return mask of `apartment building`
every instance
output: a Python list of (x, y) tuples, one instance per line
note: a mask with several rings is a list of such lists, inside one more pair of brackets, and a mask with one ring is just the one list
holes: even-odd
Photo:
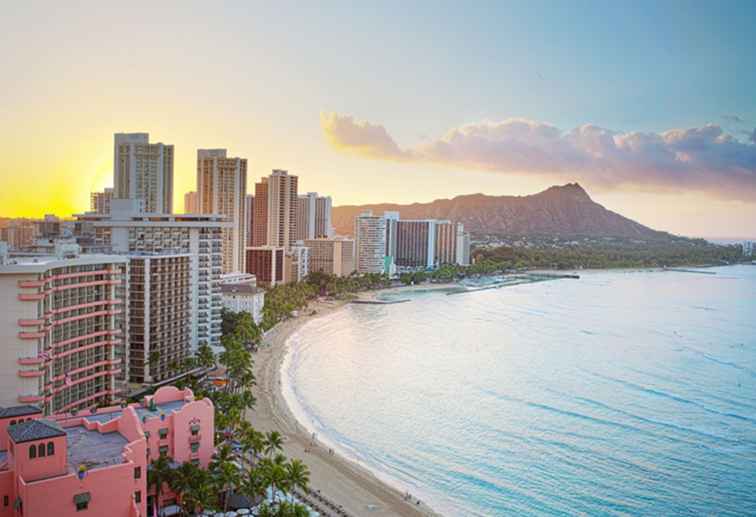
[(253, 202), (252, 238), (251, 247), (265, 246), (268, 242), (268, 177), (263, 177), (259, 182), (255, 183), (254, 204)]
[(154, 253), (189, 254), (191, 308), (189, 321), (191, 350), (195, 351), (203, 342), (212, 346), (220, 346), (221, 309), (222, 305), (219, 283), (222, 270), (222, 230), (231, 226), (221, 214), (148, 214), (139, 212), (137, 204), (132, 200), (114, 200), (111, 214), (107, 216), (89, 213), (77, 215), (77, 233), (96, 247), (106, 247), (117, 253)]
[(262, 286), (271, 287), (285, 282), (284, 275), (285, 249), (282, 247), (266, 246), (247, 248), (246, 272), (255, 275), (257, 283)]
[(245, 221), (245, 247), (252, 246), (253, 244), (254, 213), (254, 204), (255, 196), (247, 193), (245, 200), (245, 213), (244, 217)]
[(315, 192), (310, 192), (303, 195), (299, 195), (297, 201), (296, 224), (296, 240), (314, 239), (323, 237), (327, 238), (333, 236), (333, 229), (331, 224), (332, 204), (331, 198), (327, 196), (320, 196)]
[(297, 197), (298, 177), (293, 175), (289, 175), (287, 171), (281, 170), (273, 170), (272, 174), (258, 182), (255, 187), (255, 202), (253, 238), (253, 246), (271, 246), (289, 248), (295, 245), (296, 238), (298, 195)]
[(184, 213), (189, 214), (195, 214), (200, 213), (198, 193), (195, 191), (189, 191), (184, 194)]
[(138, 199), (141, 203), (141, 211), (153, 213), (173, 213), (173, 188), (174, 146), (161, 143), (149, 143), (149, 133), (115, 133), (114, 138), (114, 198), (123, 199)]
[(264, 303), (264, 290), (253, 284), (247, 283), (237, 283), (233, 284), (222, 284), (221, 289), (223, 300), (223, 305), (225, 309), (235, 312), (246, 312), (251, 315), (256, 324), (260, 324), (262, 320)]
[[(147, 482), (149, 463), (164, 454), (175, 463), (193, 462), (206, 469), (214, 452), (214, 408), (210, 399), (196, 400), (190, 389), (181, 390), (170, 386), (159, 388), (153, 396), (148, 396), (141, 402), (122, 406), (112, 406), (84, 412), (59, 414), (45, 419), (38, 408), (31, 406), (0, 407), (0, 500), (0, 517), (37, 516), (73, 517), (83, 515), (122, 517), (145, 517), (155, 515), (157, 493)], [(176, 497), (167, 487), (163, 487), (159, 503), (161, 508), (179, 509), (174, 505)]]
[(188, 323), (191, 319), (191, 254), (138, 254), (130, 255), (129, 320), (130, 349), (129, 354), (129, 377), (131, 382), (149, 384), (164, 381), (176, 375), (184, 362), (191, 354), (191, 333)]
[(247, 163), (247, 159), (227, 157), (227, 149), (198, 149), (197, 154), (197, 193), (200, 213), (219, 214), (225, 215), (232, 227), (223, 230), (223, 271), (227, 273), (242, 271), (244, 266), (244, 254), (246, 246), (246, 221), (245, 216)]
[(356, 271), (360, 273), (387, 273), (389, 269), (387, 250), (387, 217), (375, 215), (370, 211), (366, 211), (355, 218), (355, 241)]
[(114, 188), (106, 188), (101, 192), (92, 192), (90, 195), (90, 211), (101, 214), (106, 214), (110, 213), (110, 208), (114, 193)]
[(66, 244), (57, 246), (55, 254), (18, 257), (9, 256), (6, 249), (0, 249), (0, 306), (0, 340), (4, 348), (4, 360), (0, 362), (0, 405), (37, 404), (46, 414), (110, 403), (121, 398), (126, 391), (128, 346), (128, 293), (127, 288), (128, 258), (115, 255), (81, 255), (77, 245)]
[(355, 271), (355, 245), (354, 240), (343, 238), (320, 238), (316, 239), (310, 239), (303, 241), (305, 246), (309, 249), (309, 272), (318, 272), (340, 276), (347, 276)]

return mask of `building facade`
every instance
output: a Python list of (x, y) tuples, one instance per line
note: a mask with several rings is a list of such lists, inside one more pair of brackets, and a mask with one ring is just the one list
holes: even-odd
[(245, 221), (245, 247), (252, 246), (253, 244), (254, 215), (254, 195), (247, 194), (245, 200), (245, 213), (244, 217)]
[(314, 239), (323, 237), (326, 238), (333, 236), (333, 231), (331, 223), (332, 201), (330, 197), (326, 196), (320, 196), (313, 191), (303, 195), (299, 195), (297, 201), (296, 230), (296, 240)]
[[(146, 517), (154, 515), (156, 492), (146, 483), (149, 463), (163, 455), (176, 464), (190, 462), (207, 469), (214, 452), (214, 406), (208, 398), (196, 401), (190, 389), (180, 390), (173, 387), (162, 387), (139, 403), (101, 408), (91, 412), (69, 413), (44, 418), (39, 410), (30, 406), (0, 408), (0, 480), (0, 517), (37, 516), (73, 517), (83, 515), (122, 517)], [(177, 497), (164, 485), (159, 506), (163, 509)]]
[(191, 289), (190, 285), (191, 271), (191, 256), (187, 254), (138, 254), (130, 256), (129, 297), (129, 377), (131, 383), (150, 384), (167, 380), (176, 375), (184, 362), (191, 354), (191, 332), (188, 323), (191, 319)]
[(264, 303), (264, 290), (250, 284), (243, 283), (237, 284), (222, 284), (221, 289), (223, 300), (223, 305), (225, 309), (235, 312), (246, 312), (251, 315), (256, 324), (260, 324), (262, 320)]
[(254, 196), (255, 200), (253, 204), (252, 239), (251, 247), (258, 247), (267, 245), (268, 239), (268, 177), (263, 177), (260, 182), (255, 183), (255, 192)]
[(305, 246), (309, 249), (309, 268), (310, 272), (319, 272), (339, 276), (347, 276), (355, 271), (355, 247), (354, 240), (350, 239), (334, 238), (319, 238), (317, 239), (310, 239), (303, 241)]
[(366, 211), (355, 218), (355, 265), (357, 273), (387, 273), (387, 259), (387, 219), (383, 216), (375, 215), (370, 211)]
[(284, 275), (283, 279), (284, 283), (299, 282), (303, 281), (309, 273), (309, 248), (297, 245), (286, 250), (284, 260)]
[(414, 270), (433, 269), (435, 265), (436, 243), (436, 220), (401, 220), (397, 221), (395, 263), (398, 270)]
[(121, 398), (126, 391), (128, 346), (128, 293), (127, 289), (128, 261), (125, 257), (110, 255), (80, 255), (77, 245), (58, 246), (55, 256), (13, 257), (0, 253), (0, 294), (3, 309), (0, 313), (0, 339), (6, 352), (0, 366), (0, 405), (38, 404), (46, 414), (110, 403)]
[(90, 211), (101, 214), (106, 214), (110, 213), (111, 200), (113, 199), (114, 192), (114, 188), (106, 188), (101, 192), (93, 192), (90, 196)]
[(113, 197), (120, 199), (136, 199), (141, 201), (141, 211), (155, 213), (173, 213), (173, 186), (174, 146), (160, 143), (149, 143), (149, 135), (145, 133), (115, 133), (114, 138), (114, 190)]
[[(287, 171), (281, 170), (273, 170), (272, 174), (267, 178), (267, 245), (288, 248), (294, 245), (296, 241), (296, 224), (298, 177), (293, 175), (289, 175)], [(263, 198), (259, 197), (256, 190), (256, 200), (262, 203)]]
[(189, 191), (184, 194), (184, 213), (191, 214), (196, 214), (200, 213), (198, 194), (196, 191)]
[(81, 214), (77, 216), (77, 233), (90, 242), (93, 247), (101, 248), (105, 247), (116, 253), (165, 253), (190, 255), (191, 315), (187, 323), (191, 330), (191, 348), (193, 353), (202, 343), (220, 347), (221, 308), (222, 304), (219, 283), (222, 270), (222, 229), (230, 227), (224, 216), (209, 214), (184, 214), (176, 215), (139, 213), (134, 201), (113, 199), (113, 208), (109, 216), (94, 214)]
[(242, 271), (244, 266), (244, 254), (246, 246), (246, 194), (247, 160), (242, 158), (229, 158), (225, 149), (199, 149), (197, 153), (197, 192), (199, 204), (199, 213), (216, 214), (225, 215), (232, 227), (223, 230), (223, 272)]
[(284, 269), (285, 249), (282, 247), (263, 246), (259, 247), (251, 247), (246, 250), (247, 254), (246, 269), (247, 272), (255, 275), (257, 283), (262, 286), (271, 287), (284, 282)]

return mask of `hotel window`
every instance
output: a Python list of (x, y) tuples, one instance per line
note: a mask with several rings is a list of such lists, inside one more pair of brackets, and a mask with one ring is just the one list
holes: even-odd
[(197, 436), (200, 430), (200, 426), (195, 424), (196, 425), (192, 425), (190, 431), (191, 429), (191, 435), (193, 436)]
[(169, 451), (169, 447), (167, 446), (160, 446), (159, 449), (159, 453), (161, 456), (166, 455), (167, 455)]
[(136, 491), (134, 494), (134, 499), (137, 504), (141, 503), (141, 491)]
[(47, 445), (47, 455), (50, 456), (54, 455), (55, 448), (54, 447), (54, 443), (52, 442), (48, 442)]
[(141, 477), (141, 467), (135, 467), (134, 470), (134, 479), (140, 479)]
[(200, 460), (198, 459), (192, 459), (191, 462), (194, 466), (199, 466), (200, 464)]
[(169, 430), (167, 428), (163, 428), (159, 430), (159, 435), (160, 439), (163, 439), (167, 438)]
[(41, 457), (45, 457), (45, 444), (43, 443), (38, 445), (38, 456)]
[(35, 445), (31, 445), (29, 448), (29, 452), (28, 452), (30, 460), (36, 458), (36, 447)]
[(198, 452), (200, 445), (199, 443), (192, 443), (191, 446), (191, 452), (194, 453)]
[(3, 497), (3, 505), (7, 507), (9, 504), (9, 497), (10, 496), (6, 495), (4, 496)]

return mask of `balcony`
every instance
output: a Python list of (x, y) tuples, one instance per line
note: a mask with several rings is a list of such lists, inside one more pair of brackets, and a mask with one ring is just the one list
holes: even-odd
[(40, 395), (20, 395), (17, 400), (21, 403), (38, 403), (44, 401), (44, 396)]
[(36, 288), (43, 287), (46, 281), (43, 280), (18, 280), (18, 288)]
[(18, 360), (18, 364), (24, 366), (37, 365), (41, 364), (45, 362), (45, 360), (39, 357), (27, 357), (23, 358), (19, 358)]
[(44, 371), (36, 370), (18, 370), (18, 373), (19, 377), (26, 378), (37, 378), (43, 376)]
[(28, 327), (42, 325), (45, 323), (45, 319), (19, 319), (18, 321), (18, 325), (22, 327)]
[(34, 294), (19, 294), (18, 296), (18, 300), (21, 301), (38, 301), (44, 299), (46, 295), (46, 293), (36, 293)]
[(17, 336), (21, 339), (37, 339), (44, 338), (46, 334), (45, 332), (19, 332)]

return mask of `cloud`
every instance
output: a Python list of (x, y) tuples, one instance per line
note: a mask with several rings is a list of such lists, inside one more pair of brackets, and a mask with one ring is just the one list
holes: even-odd
[(676, 191), (704, 191), (723, 198), (756, 201), (756, 131), (744, 142), (723, 131), (720, 126), (711, 124), (698, 128), (669, 130), (661, 133), (647, 132), (620, 132), (586, 124), (565, 132), (550, 124), (526, 119), (508, 119), (497, 122), (479, 122), (452, 129), (440, 138), (408, 149), (401, 148), (382, 125), (356, 121), (353, 117), (330, 113), (321, 116), (321, 125), (327, 139), (338, 150), (374, 159), (434, 163), (506, 173), (560, 176), (571, 181), (578, 180), (592, 186), (607, 188), (631, 187), (662, 189)]
[(741, 117), (737, 115), (731, 114), (724, 114), (726, 115), (722, 115), (722, 119), (728, 122), (740, 124), (745, 123), (745, 120)]

